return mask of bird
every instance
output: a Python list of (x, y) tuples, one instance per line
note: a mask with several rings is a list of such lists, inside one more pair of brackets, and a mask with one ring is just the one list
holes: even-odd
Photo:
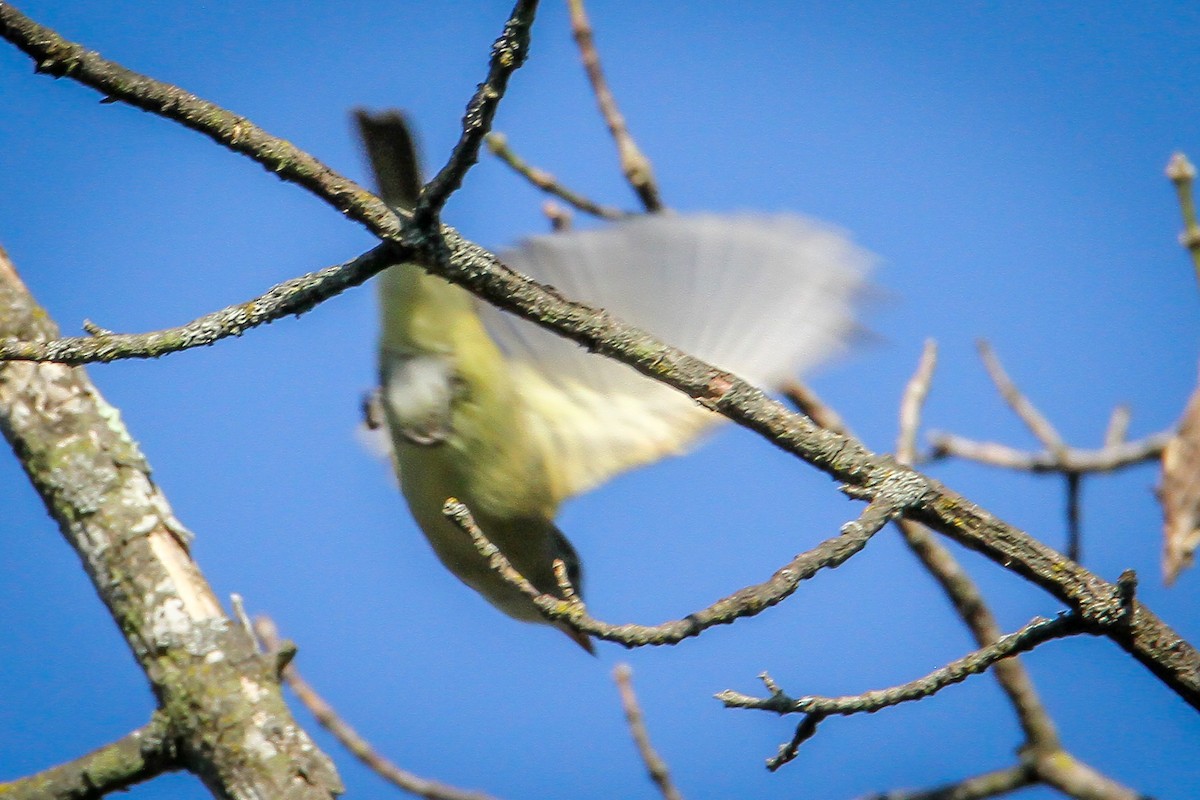
[[(416, 264), (397, 264), (379, 274), (378, 404), (399, 483), (412, 515), (443, 566), (505, 614), (526, 622), (547, 623), (531, 599), (490, 567), (469, 536), (443, 516), (443, 505), (455, 497), (468, 507), (484, 535), (540, 593), (564, 597), (553, 564), (561, 561), (572, 589), (582, 598), (583, 568), (576, 549), (554, 522), (561, 504), (627, 470), (682, 452), (723, 419), (686, 395), (486, 303)], [(861, 330), (854, 313), (876, 258), (838, 228), (795, 214), (656, 213), (632, 216), (599, 229), (562, 231), (528, 238), (499, 257), (504, 264), (579, 301), (605, 310), (673, 345), (760, 386), (774, 388), (844, 351)], [(396, 209), (413, 209), (420, 198), (422, 179), (414, 133), (403, 112), (357, 110), (356, 124), (382, 200)], [(591, 637), (560, 623), (552, 623), (588, 652), (595, 653)]]

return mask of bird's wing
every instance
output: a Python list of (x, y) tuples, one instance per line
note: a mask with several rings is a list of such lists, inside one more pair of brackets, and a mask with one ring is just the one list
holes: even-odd
[[(843, 351), (855, 330), (853, 304), (874, 258), (833, 227), (798, 216), (653, 215), (631, 219), (600, 230), (560, 233), (532, 238), (501, 258), (509, 267), (560, 290), (565, 296), (606, 310), (686, 352), (768, 389)], [(683, 394), (516, 317), (483, 304), (484, 323), (511, 360), (514, 381), (529, 413), (530, 430), (544, 452), (558, 502), (595, 486), (622, 471), (683, 451), (700, 433), (721, 419)]]

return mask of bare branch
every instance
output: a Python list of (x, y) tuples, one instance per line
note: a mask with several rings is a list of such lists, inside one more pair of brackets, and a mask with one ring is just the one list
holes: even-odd
[(1007, 374), (990, 345), (981, 339), (977, 344), (978, 351), (988, 373), (999, 393), (1014, 412), (1025, 424), (1047, 451), (1057, 455), (1066, 450), (1066, 445), (1054, 427), (1020, 391)]
[(514, 72), (523, 65), (528, 53), (531, 29), (539, 0), (517, 0), (500, 36), (493, 45), (488, 75), (469, 102), (462, 123), (462, 133), (447, 162), (422, 191), (420, 199), (414, 211), (414, 218), (420, 227), (427, 228), (435, 224), (446, 201), (461, 185), (467, 171), (478, 161), (479, 151), (491, 126), (498, 106), (505, 93), (509, 79)]
[(639, 197), (646, 211), (655, 212), (662, 210), (663, 206), (650, 161), (642, 152), (629, 132), (627, 125), (606, 82), (595, 45), (592, 31), (582, 0), (568, 0), (573, 34), (579, 49), (582, 61), (604, 120), (617, 146), (621, 169), (630, 185)]
[(1039, 780), (1068, 796), (1080, 800), (1151, 800), (1139, 793), (1105, 776), (1068, 753), (1060, 751), (1041, 755), (1034, 760), (1034, 769)]
[(1104, 448), (1111, 448), (1116, 447), (1123, 443), (1126, 439), (1131, 418), (1131, 409), (1126, 405), (1122, 404), (1114, 407), (1104, 437)]
[(490, 133), (486, 139), (489, 150), (503, 162), (537, 188), (555, 196), (580, 211), (602, 219), (619, 220), (630, 216), (630, 212), (611, 206), (600, 204), (560, 183), (552, 174), (529, 164), (511, 149), (505, 136), (500, 133)]
[[(485, 793), (461, 789), (436, 781), (423, 778), (401, 768), (381, 755), (351, 726), (342, 719), (328, 702), (323, 699), (300, 675), (293, 663), (287, 663), (282, 670), (282, 676), (295, 695), (325, 729), (329, 731), (347, 750), (373, 772), (402, 790), (429, 800), (495, 800), (492, 796)], [(261, 616), (255, 620), (254, 629), (268, 654), (278, 652), (287, 644), (280, 640), (275, 624), (269, 618)]]
[(928, 393), (937, 361), (937, 344), (930, 338), (925, 343), (917, 369), (907, 385), (900, 406), (900, 418), (896, 457), (900, 464), (911, 466), (916, 461), (917, 451), (916, 439), (920, 423), (921, 411)]
[(576, 595), (561, 599), (549, 594), (542, 594), (515, 569), (479, 528), (465, 505), (451, 497), (442, 511), (450, 520), (471, 537), (480, 553), (488, 560), (490, 567), (533, 600), (547, 620), (565, 625), (577, 631), (629, 647), (675, 644), (716, 625), (729, 624), (740, 618), (754, 616), (790, 596), (800, 584), (821, 570), (837, 567), (862, 549), (873, 535), (904, 509), (894, 500), (876, 500), (866, 507), (858, 519), (844, 525), (840, 534), (797, 556), (765, 582), (742, 589), (687, 617), (653, 626), (631, 624), (615, 625), (598, 620), (589, 615), (583, 602)]
[(402, 251), (391, 245), (381, 245), (351, 261), (280, 283), (258, 297), (205, 315), (184, 325), (142, 334), (105, 333), (95, 336), (58, 338), (46, 341), (0, 340), (0, 362), (20, 360), (76, 365), (130, 358), (151, 358), (211, 344), (290, 315), (300, 315), (348, 288), (359, 285), (391, 264), (404, 260)]
[(1038, 780), (1032, 769), (1025, 765), (1018, 765), (971, 777), (959, 782), (929, 790), (888, 792), (864, 798), (861, 800), (983, 800), (1008, 794), (1023, 788), (1036, 784)]
[(806, 715), (792, 740), (781, 748), (780, 753), (768, 761), (768, 767), (773, 770), (794, 759), (801, 743), (813, 735), (818, 724), (828, 716), (875, 712), (887, 707), (928, 697), (975, 674), (981, 673), (999, 661), (1022, 652), (1027, 652), (1048, 641), (1085, 632), (1085, 627), (1077, 616), (1067, 614), (1052, 620), (1037, 618), (1015, 633), (999, 638), (996, 642), (952, 662), (919, 679), (891, 688), (866, 692), (858, 695), (837, 697), (809, 696), (793, 699), (769, 682), (769, 697), (759, 698), (728, 690), (715, 695), (726, 707), (765, 710), (781, 714), (802, 713)]
[(613, 673), (621, 698), (623, 709), (633, 738), (642, 759), (652, 780), (665, 800), (683, 800), (682, 796), (672, 782), (667, 765), (653, 747), (644, 721), (644, 717), (633, 688), (631, 679), (632, 669), (628, 664), (617, 664)]
[(301, 185), (384, 239), (397, 237), (400, 232), (400, 220), (396, 213), (369, 191), (335, 172), (312, 156), (284, 140), (271, 136), (247, 119), (200, 98), (176, 86), (141, 75), (80, 45), (66, 40), (54, 31), (31, 20), (8, 3), (0, 3), (0, 35), (34, 59), (37, 71), (57, 77), (68, 77), (103, 94), (106, 100), (122, 102), (177, 122), (206, 136), (229, 150), (248, 156), (282, 179)]
[(123, 790), (167, 772), (181, 768), (164, 717), (156, 714), (148, 724), (117, 741), (96, 750), (80, 758), (25, 778), (0, 784), (0, 795), (7, 800), (87, 800)]
[(1166, 169), (1166, 174), (1176, 188), (1185, 230), (1180, 236), (1180, 244), (1187, 249), (1191, 257), (1198, 280), (1200, 280), (1200, 224), (1198, 224), (1192, 189), (1196, 173), (1194, 167), (1183, 153), (1177, 152), (1171, 158)]
[[(938, 583), (980, 647), (992, 644), (1002, 636), (1001, 630), (975, 583), (948, 550), (922, 526), (903, 519), (899, 524), (907, 544)], [(997, 662), (993, 672), (1013, 707), (1027, 741), (1034, 746), (1057, 748), (1059, 740), (1053, 723), (1040, 700), (1029, 675), (1018, 658)]]
[(794, 699), (773, 686), (769, 697), (758, 698), (727, 689), (715, 696), (727, 707), (771, 711), (780, 714), (801, 713), (822, 716), (873, 713), (887, 707), (928, 697), (971, 676), (985, 671), (999, 661), (1030, 650), (1049, 641), (1087, 632), (1079, 618), (1069, 613), (1052, 619), (1038, 617), (1019, 630), (948, 664), (921, 678), (890, 688), (865, 692), (861, 694), (836, 697), (810, 695)]
[(1115, 444), (1093, 450), (1069, 447), (1059, 453), (1022, 451), (1003, 444), (976, 441), (952, 434), (935, 433), (930, 436), (934, 449), (930, 455), (932, 459), (955, 457), (991, 466), (1035, 473), (1070, 472), (1079, 474), (1109, 472), (1160, 458), (1172, 435), (1168, 430), (1150, 435), (1140, 440)]
[(1067, 472), (1065, 478), (1067, 542), (1066, 543), (1066, 556), (1074, 562), (1080, 562), (1082, 553), (1081, 504), (1080, 498), (1082, 489), (1081, 484), (1081, 477), (1079, 473)]

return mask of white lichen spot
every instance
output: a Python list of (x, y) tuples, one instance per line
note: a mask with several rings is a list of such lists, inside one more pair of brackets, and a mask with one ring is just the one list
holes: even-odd
[(182, 601), (178, 598), (167, 598), (155, 608), (152, 619), (151, 632), (152, 638), (157, 647), (164, 649), (187, 639), (192, 633), (192, 620), (186, 612)]
[(206, 654), (204, 658), (206, 663), (211, 664), (219, 663), (225, 659), (225, 655), (223, 651), (219, 650), (215, 650)]
[(244, 748), (249, 752), (256, 754), (258, 758), (265, 761), (274, 758), (278, 753), (277, 749), (264, 735), (258, 726), (251, 726), (246, 733), (244, 741)]
[(137, 521), (129, 526), (128, 531), (135, 536), (143, 536), (149, 534), (159, 523), (159, 517), (155, 514), (145, 514)]
[(245, 676), (240, 676), (240, 682), (244, 693), (251, 703), (257, 704), (264, 699), (269, 696), (269, 691), (257, 682)]

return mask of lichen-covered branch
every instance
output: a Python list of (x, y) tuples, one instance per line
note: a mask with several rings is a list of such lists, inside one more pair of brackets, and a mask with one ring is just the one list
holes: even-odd
[(920, 678), (898, 686), (848, 696), (830, 697), (812, 695), (799, 698), (791, 698), (768, 680), (768, 697), (754, 697), (730, 690), (723, 691), (716, 696), (726, 707), (772, 711), (779, 714), (800, 713), (822, 717), (875, 712), (888, 707), (928, 697), (973, 675), (983, 672), (1001, 660), (1031, 650), (1047, 641), (1083, 633), (1084, 629), (1076, 616), (1064, 615), (1054, 619), (1036, 618), (1021, 629), (946, 665)]
[(102, 333), (94, 336), (57, 338), (41, 341), (14, 338), (0, 341), (0, 362), (23, 360), (75, 365), (129, 358), (152, 358), (201, 346), (205, 346), (290, 315), (299, 315), (350, 287), (359, 285), (391, 264), (404, 260), (402, 248), (390, 245), (381, 245), (351, 261), (330, 267), (278, 284), (259, 297), (205, 315), (191, 322), (172, 328), (141, 334)]
[(769, 692), (767, 697), (754, 697), (727, 689), (715, 697), (730, 708), (765, 710), (780, 714), (801, 713), (805, 715), (792, 738), (767, 762), (769, 769), (774, 770), (795, 759), (800, 746), (815, 734), (819, 724), (829, 716), (872, 713), (887, 707), (928, 697), (975, 674), (979, 674), (995, 664), (1016, 654), (1029, 651), (1050, 640), (1083, 633), (1085, 629), (1078, 617), (1065, 615), (1052, 620), (1037, 618), (1015, 633), (1001, 637), (991, 644), (952, 662), (919, 679), (894, 687), (841, 697), (806, 696), (797, 699), (789, 697), (765, 672), (761, 677)]
[(0, 783), (0, 796), (7, 800), (86, 800), (123, 790), (167, 772), (180, 768), (164, 716), (155, 715), (151, 722), (119, 740), (72, 761), (15, 781)]
[(525, 62), (530, 44), (530, 31), (538, 5), (537, 0), (518, 0), (500, 36), (493, 45), (488, 75), (469, 102), (462, 123), (462, 133), (447, 162), (424, 188), (413, 216), (423, 227), (431, 225), (437, 220), (442, 208), (451, 195), (460, 187), (467, 171), (478, 161), (479, 151), (490, 128), (500, 101), (505, 93), (509, 78)]
[[(282, 699), (274, 664), (259, 656), (249, 635), (226, 615), (186, 549), (187, 534), (151, 477), (149, 467), (116, 411), (107, 404), (82, 370), (60, 365), (17, 362), (0, 365), (0, 428), (63, 534), (76, 553), (149, 680), (180, 766), (196, 774), (218, 798), (330, 800), (342, 787), (332, 765), (294, 721)], [(0, 254), (0, 336), (32, 341), (54, 337), (58, 332), (24, 287), (6, 256)]]
[(866, 507), (858, 519), (844, 525), (840, 534), (797, 556), (765, 582), (745, 588), (681, 619), (654, 626), (606, 623), (591, 616), (580, 598), (571, 590), (564, 599), (541, 593), (515, 569), (479, 528), (465, 505), (453, 498), (447, 501), (444, 512), (449, 519), (471, 537), (480, 553), (489, 560), (491, 568), (531, 598), (548, 621), (563, 623), (580, 632), (630, 647), (668, 645), (696, 636), (712, 626), (732, 623), (738, 619), (756, 615), (789, 597), (800, 584), (822, 570), (837, 567), (861, 550), (872, 536), (904, 510), (904, 499), (898, 495), (886, 500), (876, 500)]
[(942, 786), (933, 789), (909, 791), (905, 790), (882, 793), (861, 798), (860, 800), (981, 800), (1002, 796), (1038, 783), (1038, 779), (1031, 769), (1022, 764), (1011, 767), (993, 771), (974, 776), (955, 783)]

